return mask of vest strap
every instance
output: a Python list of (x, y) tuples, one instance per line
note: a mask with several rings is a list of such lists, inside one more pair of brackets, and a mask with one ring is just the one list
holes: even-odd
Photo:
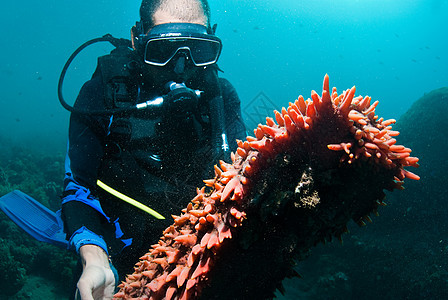
[(99, 180), (97, 180), (97, 186), (101, 188), (107, 192), (133, 206), (142, 210), (149, 214), (158, 219), (165, 219), (165, 217), (149, 207), (129, 197), (110, 187)]

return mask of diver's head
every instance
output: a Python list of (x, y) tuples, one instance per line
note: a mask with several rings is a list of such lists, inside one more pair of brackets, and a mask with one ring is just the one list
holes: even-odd
[(210, 28), (210, 9), (207, 0), (143, 0), (140, 9), (140, 15), (144, 33), (148, 33), (149, 30), (156, 25), (164, 23), (191, 23), (200, 24)]
[(140, 10), (141, 21), (133, 27), (132, 34), (133, 46), (141, 56), (146, 70), (145, 75), (147, 80), (156, 86), (160, 86), (169, 81), (186, 82), (195, 77), (198, 71), (217, 62), (221, 49), (221, 41), (212, 32), (210, 25), (210, 10), (206, 0), (143, 0)]

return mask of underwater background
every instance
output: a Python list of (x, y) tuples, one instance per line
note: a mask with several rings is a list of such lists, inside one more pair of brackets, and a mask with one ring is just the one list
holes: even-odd
[[(448, 297), (448, 229), (446, 159), (448, 98), (446, 89), (439, 89), (448, 86), (448, 0), (333, 0), (226, 1), (209, 0), (212, 12), (212, 23), (218, 23), (217, 35), (223, 40), (224, 48), (219, 64), (225, 76), (235, 85), (242, 102), (241, 106), (249, 132), (269, 114), (297, 98), (300, 93), (308, 98), (312, 89), (320, 91), (324, 74), (329, 73), (331, 86), (336, 86), (340, 91), (356, 85), (358, 95), (368, 95), (381, 102), (376, 110), (378, 115), (399, 120), (397, 127), (402, 133), (398, 140), (414, 149), (413, 155), (420, 157), (422, 168), (414, 171), (423, 178), (418, 182), (406, 182), (407, 191), (391, 193), (386, 200), (389, 204), (371, 224), (364, 228), (350, 227), (351, 234), (345, 236), (343, 246), (336, 242), (316, 247), (308, 259), (298, 264), (296, 269), (304, 278), (285, 280), (285, 294), (278, 293), (278, 299), (431, 299)], [(85, 41), (109, 33), (116, 37), (129, 38), (130, 29), (138, 19), (139, 1), (64, 1), (46, 0), (37, 2), (26, 0), (6, 2), (0, 12), (0, 23), (2, 30), (0, 76), (0, 196), (14, 189), (20, 189), (40, 200), (53, 210), (57, 210), (62, 183), (69, 114), (58, 102), (56, 89), (60, 72), (69, 55)], [(35, 241), (24, 234), (1, 213), (0, 218), (0, 287), (0, 299), (62, 299), (68, 297), (74, 260), (69, 253)], [(78, 56), (69, 69), (64, 85), (64, 94), (69, 104), (73, 102), (83, 83), (90, 78), (96, 66), (96, 57), (109, 53), (112, 47), (103, 43), (89, 47)]]

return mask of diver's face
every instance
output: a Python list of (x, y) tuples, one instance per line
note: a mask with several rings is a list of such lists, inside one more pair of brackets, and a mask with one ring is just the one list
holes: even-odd
[[(183, 52), (179, 52), (166, 66), (158, 66), (146, 65), (148, 78), (155, 87), (164, 85), (171, 80), (179, 83), (186, 82), (192, 79), (199, 70), (204, 68), (202, 67), (196, 67), (187, 53)], [(175, 16), (174, 16), (167, 12), (159, 9), (154, 13), (153, 18), (154, 26), (169, 23), (186, 23), (184, 21)], [(206, 16), (201, 17), (189, 22), (190, 23), (198, 24), (206, 26), (207, 23)]]

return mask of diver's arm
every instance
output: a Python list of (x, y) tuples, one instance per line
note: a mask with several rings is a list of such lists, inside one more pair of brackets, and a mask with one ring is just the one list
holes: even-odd
[[(64, 189), (62, 205), (62, 214), (64, 221), (64, 228), (68, 237), (70, 238), (70, 246), (79, 252), (79, 248), (85, 244), (94, 244), (101, 247), (107, 252), (107, 248), (103, 238), (104, 227), (107, 222), (107, 218), (102, 210), (98, 199), (91, 194), (91, 190), (95, 188), (98, 169), (103, 155), (103, 140), (107, 133), (108, 121), (103, 117), (91, 116), (72, 114), (70, 118), (69, 139), (66, 161), (66, 173), (64, 181)], [(101, 81), (99, 77), (94, 77), (84, 85), (76, 101), (75, 106), (83, 108), (95, 106), (101, 106), (103, 94), (103, 90), (101, 86)]]
[[(83, 265), (83, 271), (77, 285), (79, 294), (82, 300), (105, 299), (112, 299), (115, 286), (115, 278), (109, 264), (108, 255), (108, 247), (103, 237), (107, 230), (108, 220), (102, 209), (99, 201), (91, 192), (95, 187), (98, 169), (103, 155), (103, 140), (107, 133), (107, 121), (100, 117), (72, 114), (70, 118), (69, 141), (67, 149), (66, 168), (62, 206), (62, 215), (64, 222), (64, 228), (68, 238), (70, 247), (79, 254)], [(99, 102), (102, 96), (101, 82), (95, 77), (84, 85), (77, 99), (75, 105), (83, 108), (92, 106)]]

